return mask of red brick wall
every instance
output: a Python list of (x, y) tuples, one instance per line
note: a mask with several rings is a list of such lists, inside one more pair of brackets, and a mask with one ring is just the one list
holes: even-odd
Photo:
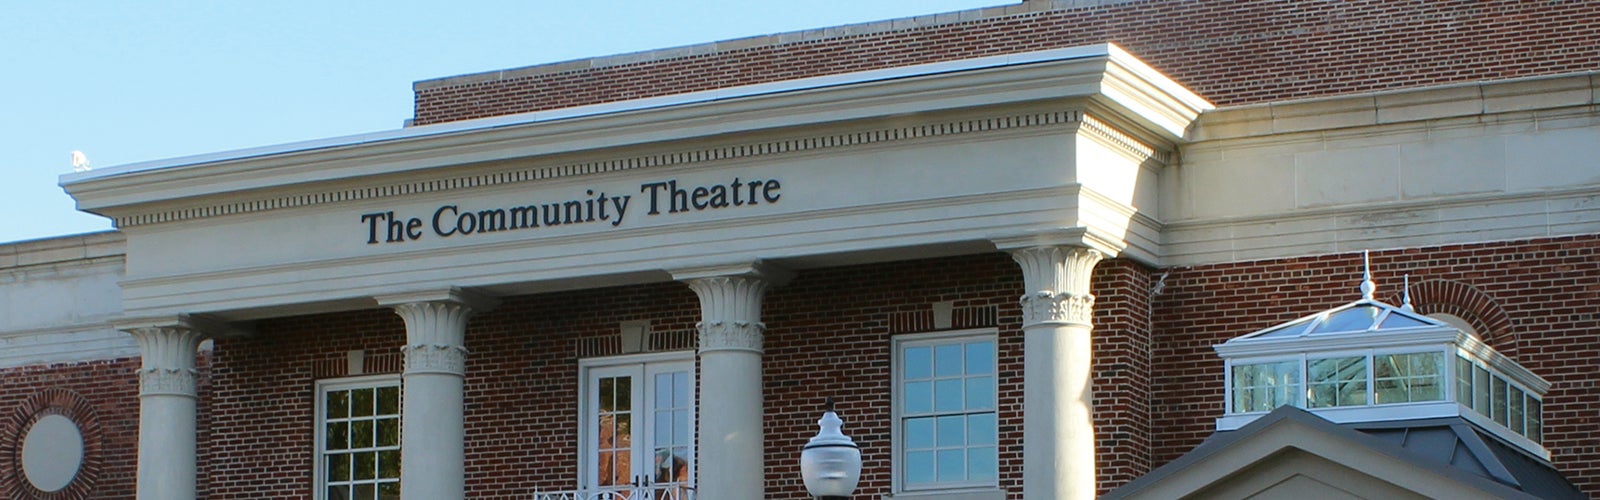
[[(44, 498), (85, 498), (71, 495), (87, 493), (86, 498), (107, 499), (133, 498), (135, 487), (139, 404), (137, 396), (138, 386), (135, 371), (140, 364), (137, 358), (32, 366), (0, 370), (0, 496), (24, 498), (34, 489), (23, 486), (26, 480), (17, 461), (30, 416), (39, 412), (62, 414), (57, 407), (84, 404), (67, 415), (76, 422), (85, 438), (85, 462), (76, 479), (57, 495)], [(98, 434), (98, 443), (92, 440)]]
[(1143, 475), (1151, 469), (1151, 417), (1149, 405), (1152, 373), (1151, 358), (1151, 291), (1154, 284), (1149, 270), (1136, 262), (1121, 259), (1100, 262), (1097, 267), (1092, 288), (1096, 298), (1093, 334), (1094, 417), (1097, 440), (1097, 475), (1100, 492), (1104, 493)]
[(207, 484), (204, 494), (209, 499), (307, 498), (312, 484), (315, 362), (336, 358), (343, 360), (347, 351), (394, 352), (403, 344), (403, 328), (399, 316), (387, 311), (363, 311), (348, 313), (267, 320), (259, 323), (255, 337), (217, 340), (215, 346), (211, 396), (207, 402), (211, 411), (209, 433), (201, 448), (209, 453), (203, 467)]
[[(769, 293), (765, 315), (769, 327), (765, 370), (769, 490), (774, 498), (804, 498), (798, 471), (798, 451), (815, 430), (822, 398), (835, 395), (850, 433), (866, 451), (862, 495), (887, 494), (890, 474), (889, 401), (890, 338), (897, 315), (926, 313), (933, 302), (950, 301), (957, 308), (996, 310), (1000, 334), (1002, 485), (1019, 490), (1021, 481), (1021, 400), (1020, 271), (1007, 256), (995, 254), (809, 271)], [(653, 331), (687, 331), (699, 317), (698, 301), (687, 288), (677, 282), (510, 298), (497, 310), (473, 318), (469, 331), (470, 358), (467, 383), (467, 476), (471, 498), (524, 498), (534, 490), (575, 488), (577, 363), (574, 340), (616, 333), (620, 321), (651, 320)], [(313, 390), (319, 363), (342, 364), (347, 350), (365, 349), (372, 354), (395, 351), (403, 341), (403, 323), (389, 311), (378, 310), (263, 321), (255, 338), (218, 341), (214, 373), (208, 471), (209, 499), (301, 496), (311, 487)], [(1106, 479), (1119, 483), (1144, 472), (1146, 459), (1136, 458), (1147, 442), (1141, 397), (1149, 365), (1137, 346), (1148, 345), (1146, 300), (1121, 297), (1147, 287), (1148, 276), (1137, 264), (1109, 260), (1097, 274), (1104, 336), (1134, 335), (1142, 339), (1099, 345), (1095, 370), (1116, 381), (1117, 395), (1096, 402), (1105, 437)]]
[(1113, 41), (1219, 106), (1368, 91), (1600, 69), (1600, 1), (1455, 0), (1365, 0), (1353, 1), (1167, 0), (1029, 13), (951, 24), (750, 48), (662, 60), (420, 90), (416, 92), (414, 122), (419, 125), (822, 75)]
[[(888, 492), (890, 468), (890, 337), (906, 331), (937, 302), (998, 312), (989, 322), (1000, 330), (1002, 485), (1016, 490), (1021, 484), (1021, 402), (1020, 271), (1004, 254), (810, 270), (769, 293), (764, 317), (769, 325), (765, 376), (768, 488), (774, 498), (804, 498), (797, 468), (799, 449), (814, 432), (821, 399), (835, 395), (848, 432), (863, 448), (866, 467), (860, 494), (874, 497)], [(1096, 271), (1095, 400), (1102, 490), (1115, 487), (1183, 454), (1209, 435), (1222, 408), (1222, 364), (1210, 347), (1230, 338), (1356, 299), (1360, 270), (1356, 253), (1170, 269), (1159, 295), (1149, 295), (1163, 271), (1122, 260), (1103, 261)], [(566, 489), (576, 487), (577, 339), (614, 334), (620, 321), (650, 319), (654, 331), (686, 331), (698, 317), (697, 301), (683, 284), (658, 284), (516, 297), (471, 322), (468, 345), (472, 352), (467, 383), (468, 484), (473, 498), (523, 498), (535, 488)], [(1589, 493), (1600, 493), (1600, 456), (1593, 431), (1600, 351), (1591, 346), (1600, 333), (1599, 236), (1384, 251), (1372, 255), (1381, 298), (1394, 296), (1405, 273), (1418, 283), (1450, 281), (1478, 293), (1456, 311), (1504, 318), (1490, 322), (1508, 331), (1486, 331), (1493, 344), (1555, 384), (1545, 404), (1546, 442), (1558, 466)], [(256, 338), (219, 341), (215, 359), (208, 469), (210, 499), (304, 495), (311, 482), (311, 397), (316, 361), (341, 361), (347, 349), (392, 353), (403, 341), (403, 324), (389, 311), (377, 310), (264, 321)], [(1419, 296), (1419, 310), (1445, 306), (1455, 292)]]
[[(1600, 312), (1600, 236), (1587, 236), (1382, 251), (1371, 254), (1380, 298), (1398, 294), (1405, 273), (1416, 283), (1445, 279), (1472, 287), (1482, 294), (1457, 294), (1473, 299), (1454, 310), (1470, 309), (1490, 318), (1501, 310), (1510, 321), (1489, 322), (1507, 330), (1484, 332), (1494, 347), (1554, 384), (1544, 401), (1545, 443), (1557, 467), (1589, 495), (1600, 495), (1600, 434), (1596, 434), (1600, 371)], [(1354, 253), (1267, 261), (1254, 261), (1173, 269), (1162, 294), (1154, 298), (1154, 383), (1151, 403), (1154, 465), (1165, 464), (1191, 449), (1212, 432), (1214, 420), (1223, 410), (1223, 365), (1210, 346), (1256, 330), (1359, 299), (1360, 255)], [(1452, 304), (1418, 301), (1418, 310), (1452, 310)], [(1451, 300), (1447, 295), (1423, 300)]]
[[(573, 340), (616, 332), (620, 321), (650, 319), (657, 329), (688, 329), (700, 312), (692, 292), (680, 284), (670, 283), (512, 298), (493, 311), (473, 317), (466, 342), (470, 351), (466, 389), (466, 444), (468, 496), (476, 499), (527, 499), (535, 489), (572, 489), (576, 475), (577, 366)], [(398, 316), (386, 309), (262, 321), (254, 338), (219, 341), (215, 368), (209, 499), (297, 498), (306, 496), (312, 486), (314, 403), (315, 380), (341, 376), (347, 351), (365, 350), (368, 356), (394, 354), (404, 342), (404, 325)], [(398, 364), (379, 372), (398, 373)]]
[(933, 303), (949, 301), (957, 308), (998, 308), (998, 324), (970, 326), (998, 326), (999, 424), (1001, 487), (1021, 490), (1022, 346), (1018, 300), (1022, 293), (1020, 268), (1005, 255), (995, 254), (971, 257), (912, 261), (882, 265), (849, 267), (803, 272), (789, 285), (770, 291), (763, 315), (769, 329), (766, 340), (765, 381), (767, 424), (767, 491), (770, 498), (807, 499), (798, 469), (800, 449), (816, 432), (824, 398), (834, 396), (847, 433), (862, 448), (864, 469), (857, 497), (874, 498), (890, 493), (892, 463), (891, 420), (891, 334), (917, 332), (916, 327), (896, 327), (896, 316), (925, 314)]

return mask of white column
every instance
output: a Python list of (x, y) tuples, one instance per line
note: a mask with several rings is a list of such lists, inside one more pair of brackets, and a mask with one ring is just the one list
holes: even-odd
[(166, 320), (118, 326), (124, 331), (132, 335), (140, 347), (141, 367), (138, 372), (140, 408), (136, 495), (139, 500), (191, 500), (197, 497), (196, 469), (197, 401), (195, 360), (197, 349), (206, 336), (184, 316)]
[(1012, 250), (1011, 254), (1023, 271), (1026, 293), (1022, 298), (1024, 342), (1024, 408), (1023, 486), (1026, 499), (1093, 499), (1096, 494), (1095, 437), (1091, 411), (1091, 326), (1094, 298), (1090, 293), (1091, 272), (1103, 256), (1101, 252), (1088, 248), (1069, 246), (1045, 246)]
[(404, 355), (401, 451), (402, 456), (401, 479), (402, 497), (447, 500), (464, 498), (465, 487), (464, 430), (464, 397), (463, 382), (467, 352), (464, 341), (466, 325), (470, 314), (496, 306), (494, 299), (455, 288), (445, 290), (377, 297), (379, 304), (393, 309), (405, 322), (407, 333), (406, 345), (401, 348)]
[(697, 497), (706, 500), (736, 500), (765, 498), (762, 368), (764, 324), (761, 320), (762, 299), (768, 287), (788, 277), (773, 269), (760, 266), (744, 266), (674, 274), (699, 296), (702, 315), (697, 327), (699, 336), (700, 386), (698, 465)]

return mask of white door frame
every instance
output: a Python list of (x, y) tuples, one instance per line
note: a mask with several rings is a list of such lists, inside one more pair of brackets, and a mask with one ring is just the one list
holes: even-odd
[[(592, 419), (598, 413), (599, 401), (591, 395), (595, 379), (604, 376), (630, 375), (636, 378), (632, 386), (633, 406), (632, 473), (635, 477), (646, 475), (653, 461), (651, 436), (654, 416), (649, 414), (654, 391), (647, 391), (648, 378), (662, 371), (687, 369), (691, 375), (691, 400), (696, 401), (690, 408), (691, 434), (695, 433), (697, 426), (697, 400), (693, 393), (697, 388), (694, 351), (640, 354), (580, 359), (578, 385), (578, 487), (589, 491), (598, 487), (598, 451), (587, 446), (595, 438)], [(694, 484), (697, 473), (695, 438), (691, 437), (689, 444), (689, 485)]]

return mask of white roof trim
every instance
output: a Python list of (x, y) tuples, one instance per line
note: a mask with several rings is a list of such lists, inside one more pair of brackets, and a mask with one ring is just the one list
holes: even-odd
[(1098, 57), (1107, 57), (1154, 83), (1159, 88), (1194, 109), (1211, 109), (1212, 105), (1110, 43), (906, 66), (723, 88), (663, 96), (531, 112), (313, 140), (133, 163), (62, 175), (58, 180), (62, 186), (121, 175), (203, 164), (270, 156), (484, 130), (576, 118), (678, 106), (716, 101), (965, 71)]

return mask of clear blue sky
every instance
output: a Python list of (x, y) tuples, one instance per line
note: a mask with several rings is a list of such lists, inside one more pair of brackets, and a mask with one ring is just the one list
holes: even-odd
[(750, 36), (1014, 3), (1007, 0), (818, 0), (766, 2), (720, 0), (512, 1), (485, 2), (293, 0), (267, 2), (194, 0), (152, 2), (39, 0), (13, 3), (0, 12), (0, 243), (109, 229), (107, 220), (77, 211), (57, 184), (59, 175), (71, 171), (70, 151), (83, 150), (96, 167), (398, 128), (411, 114), (411, 83), (417, 80)]

